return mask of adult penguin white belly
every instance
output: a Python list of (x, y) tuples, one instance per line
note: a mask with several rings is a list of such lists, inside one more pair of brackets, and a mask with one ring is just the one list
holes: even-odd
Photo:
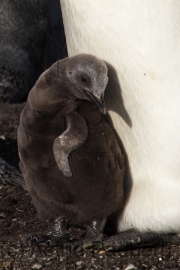
[[(132, 187), (124, 209), (119, 219), (119, 232), (134, 227), (143, 232), (148, 230), (158, 232), (180, 232), (180, 100), (180, 25), (179, 21), (180, 15), (180, 1), (149, 0), (143, 1), (138, 0), (132, 1), (114, 0), (113, 2), (109, 0), (60, 0), (62, 10), (69, 56), (81, 53), (88, 53), (93, 54), (111, 64), (110, 81), (109, 89), (111, 92), (105, 97), (115, 127), (122, 140), (128, 156), (131, 178), (126, 180)], [(115, 71), (118, 73), (116, 78)]]

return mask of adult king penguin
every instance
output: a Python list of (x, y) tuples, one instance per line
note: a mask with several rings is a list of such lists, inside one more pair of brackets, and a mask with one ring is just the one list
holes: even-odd
[(176, 1), (152, 0), (143, 1), (119, 0), (112, 1), (108, 0), (99, 0), (95, 1), (87, 0), (85, 6), (83, 0), (60, 0), (64, 23), (69, 57), (81, 53), (90, 53), (105, 60), (113, 67), (111, 76), (109, 76), (109, 86), (114, 90), (108, 93), (107, 88), (105, 99), (114, 125), (125, 147), (129, 164), (129, 173), (126, 180), (129, 184), (126, 190), (126, 204), (122, 213), (119, 217), (119, 232), (134, 228), (143, 233), (148, 231), (160, 233), (180, 233), (180, 142), (179, 138), (180, 132), (180, 65), (180, 26), (179, 22), (180, 2)]

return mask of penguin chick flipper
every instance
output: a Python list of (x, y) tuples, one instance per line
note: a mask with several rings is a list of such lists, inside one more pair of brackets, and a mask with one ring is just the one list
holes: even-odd
[(68, 228), (68, 223), (66, 219), (62, 219), (62, 220), (54, 222), (55, 223), (50, 223), (48, 232), (44, 233), (30, 235), (27, 240), (32, 244), (42, 244), (50, 246), (59, 246), (63, 247), (63, 246), (68, 240), (68, 232), (67, 234)]
[(107, 251), (115, 251), (113, 252), (131, 249), (150, 247), (157, 246), (161, 246), (168, 243), (177, 244), (177, 242), (180, 243), (180, 237), (178, 242), (177, 239), (178, 237), (174, 234), (163, 234), (152, 232), (142, 233), (134, 229), (130, 229), (132, 230), (125, 231), (121, 233), (106, 238), (101, 241), (94, 241), (93, 246), (94, 249), (103, 249)]
[(70, 247), (71, 250), (80, 249), (87, 249), (93, 247), (93, 242), (96, 241), (101, 241), (103, 237), (103, 233), (106, 222), (106, 218), (105, 218), (101, 220), (96, 220), (92, 222), (91, 223), (90, 225), (86, 226), (86, 231), (87, 229), (86, 235), (81, 239), (77, 241), (65, 244), (64, 246), (67, 248), (68, 247)]
[(69, 164), (68, 159), (68, 157), (71, 151), (74, 150), (82, 145), (86, 139), (88, 134), (88, 131), (86, 123), (83, 117), (76, 112), (74, 112), (66, 116), (66, 120), (67, 128), (60, 136), (55, 139), (53, 146), (53, 151), (56, 162), (59, 169), (66, 177), (71, 177), (72, 175)]

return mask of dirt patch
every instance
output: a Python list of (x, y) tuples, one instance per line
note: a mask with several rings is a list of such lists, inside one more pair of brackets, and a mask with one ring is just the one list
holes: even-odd
[[(35, 232), (42, 232), (46, 230), (46, 225), (38, 220), (35, 209), (31, 201), (31, 199), (27, 191), (20, 187), (0, 186), (0, 270), (7, 269), (17, 270), (22, 269), (26, 270), (33, 269), (88, 269), (86, 270), (94, 269), (117, 270), (126, 268), (128, 264), (132, 263), (139, 269), (180, 269), (180, 246), (170, 245), (162, 247), (132, 250), (121, 252), (106, 252), (103, 250), (96, 251), (92, 249), (84, 251), (74, 252), (63, 250), (58, 247), (34, 246), (30, 246), (26, 240), (28, 234)], [(18, 160), (16, 134), (19, 121), (19, 114), (24, 105), (19, 106), (6, 106), (0, 104), (0, 154), (7, 162), (18, 168)], [(70, 228), (70, 238), (78, 238), (84, 231), (77, 228)]]

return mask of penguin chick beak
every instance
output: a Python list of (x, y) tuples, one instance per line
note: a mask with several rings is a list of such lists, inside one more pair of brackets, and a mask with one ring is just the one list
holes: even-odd
[(90, 92), (88, 90), (84, 89), (84, 92), (85, 94), (88, 98), (90, 100), (96, 104), (99, 108), (101, 112), (101, 113), (105, 114), (107, 113), (107, 109), (104, 98), (102, 95), (99, 97), (95, 95), (94, 95)]

